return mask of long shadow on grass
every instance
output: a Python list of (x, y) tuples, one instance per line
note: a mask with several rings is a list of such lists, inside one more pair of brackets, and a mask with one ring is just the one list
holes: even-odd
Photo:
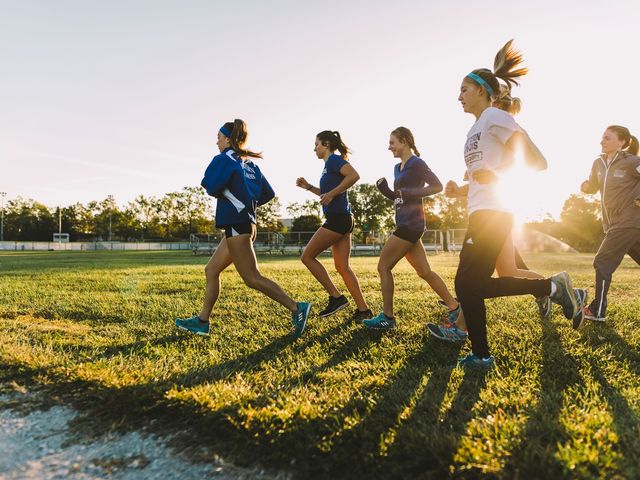
[[(640, 448), (638, 437), (640, 430), (640, 422), (638, 416), (619, 389), (611, 385), (605, 372), (603, 372), (599, 364), (605, 361), (596, 355), (587, 359), (590, 366), (594, 379), (598, 381), (602, 387), (602, 393), (611, 409), (613, 420), (613, 427), (618, 437), (617, 446), (623, 455), (623, 466), (629, 478), (637, 477), (640, 471), (640, 463), (637, 453)], [(630, 373), (637, 378), (640, 374), (640, 355), (608, 324), (595, 326), (596, 328), (586, 331), (583, 337), (595, 350), (604, 345), (608, 347), (611, 353), (618, 359), (620, 368), (629, 367)]]
[[(415, 432), (416, 424), (435, 422), (449, 382), (451, 373), (459, 352), (459, 347), (442, 349), (434, 355), (433, 343), (426, 341), (420, 350), (406, 359), (402, 367), (381, 387), (374, 391), (374, 403), (354, 395), (340, 411), (323, 418), (295, 425), (286, 444), (297, 444), (291, 439), (307, 438), (307, 451), (295, 452), (298, 458), (311, 455), (311, 460), (298, 469), (303, 478), (400, 478), (420, 470), (424, 455), (430, 454), (412, 444), (415, 439), (413, 434), (405, 434), (403, 427), (422, 437), (422, 432)], [(397, 461), (396, 452), (412, 447), (418, 456), (404, 456), (401, 462)], [(459, 398), (469, 398), (475, 395), (463, 384)], [(466, 404), (461, 406), (459, 400), (453, 410), (470, 410)], [(431, 458), (426, 462), (438, 465), (439, 459)], [(481, 386), (477, 384), (472, 390), (479, 392)], [(452, 423), (458, 425), (458, 420), (451, 417)], [(442, 471), (446, 471), (445, 465), (439, 465)], [(309, 450), (316, 441), (319, 445)]]
[(560, 413), (563, 406), (563, 393), (572, 386), (583, 385), (578, 363), (564, 351), (558, 330), (550, 320), (543, 320), (541, 324), (542, 328), (542, 363), (540, 371), (541, 386), (537, 404), (529, 416), (519, 445), (514, 448), (502, 472), (505, 478), (562, 478), (569, 473), (555, 457), (557, 445), (567, 440), (568, 434), (559, 422)]

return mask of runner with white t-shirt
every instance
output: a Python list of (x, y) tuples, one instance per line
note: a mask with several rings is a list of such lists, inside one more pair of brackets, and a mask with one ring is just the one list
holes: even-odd
[[(484, 68), (474, 70), (463, 79), (458, 99), (461, 103), (465, 112), (473, 114), (477, 119), (467, 135), (464, 151), (465, 161), (469, 178), (468, 195), (469, 224), (460, 255), (460, 260), (455, 280), (456, 292), (467, 322), (473, 351), (459, 362), (462, 367), (492, 368), (494, 361), (487, 342), (485, 298), (529, 294), (539, 297), (550, 296), (553, 302), (562, 306), (564, 315), (573, 321), (574, 329), (582, 324), (583, 317), (569, 275), (565, 272), (557, 274), (548, 279), (529, 279), (508, 277), (492, 278), (497, 259), (512, 229), (513, 217), (506, 206), (501, 203), (495, 182), (481, 183), (474, 176), (475, 172), (490, 171), (499, 176), (514, 163), (514, 150), (521, 147), (527, 165), (540, 171), (547, 168), (546, 160), (527, 134), (508, 113), (492, 106), (492, 97), (500, 91), (499, 78), (509, 87), (517, 83), (515, 79), (526, 74), (528, 69), (520, 67), (522, 55), (514, 49), (510, 40), (497, 54), (494, 63), (494, 71)], [(459, 187), (452, 181), (446, 186), (450, 193), (455, 193)]]

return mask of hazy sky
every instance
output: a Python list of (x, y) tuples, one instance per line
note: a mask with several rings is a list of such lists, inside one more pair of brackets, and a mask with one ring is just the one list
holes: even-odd
[(610, 123), (625, 125), (637, 136), (640, 131), (638, 80), (640, 76), (640, 1), (406, 1), (233, 1), (19, 1), (0, 1), (0, 86), (0, 190), (55, 206), (101, 199), (112, 193), (121, 206), (139, 194), (156, 195), (199, 184), (207, 164), (216, 152), (215, 135), (222, 122), (242, 117), (249, 124), (250, 146), (265, 153), (261, 166), (283, 203), (313, 198), (293, 184), (299, 175), (317, 185), (322, 166), (313, 153), (314, 135), (324, 129), (338, 130), (354, 152), (352, 162), (366, 183), (391, 174), (394, 160), (387, 149), (389, 131), (402, 124), (412, 130), (423, 158), (443, 181), (463, 178), (463, 143), (474, 118), (463, 112), (456, 98), (462, 77), (475, 67), (491, 67), (496, 51), (512, 36), (531, 70), (515, 93), (524, 103), (518, 119), (551, 163), (547, 173), (528, 173), (514, 189), (514, 205), (530, 214), (548, 211), (557, 216), (564, 200), (579, 188), (598, 152), (603, 129)]

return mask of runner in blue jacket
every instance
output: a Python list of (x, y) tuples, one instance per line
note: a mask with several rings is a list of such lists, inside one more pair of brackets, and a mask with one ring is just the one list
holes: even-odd
[(237, 119), (223, 125), (218, 132), (217, 145), (221, 153), (215, 156), (206, 170), (202, 183), (208, 194), (217, 198), (216, 215), (216, 225), (224, 230), (225, 236), (205, 267), (206, 281), (205, 297), (200, 314), (186, 319), (176, 319), (175, 323), (177, 327), (200, 335), (209, 335), (209, 318), (220, 293), (220, 273), (233, 263), (246, 285), (260, 291), (287, 308), (292, 312), (292, 322), (295, 336), (299, 337), (304, 331), (310, 309), (310, 303), (294, 301), (273, 281), (265, 277), (259, 272), (253, 244), (256, 234), (256, 208), (274, 198), (273, 190), (257, 166), (249, 158), (261, 158), (261, 154), (246, 149), (247, 129), (244, 121)]
[(396, 230), (388, 238), (381, 252), (378, 264), (383, 300), (383, 311), (374, 318), (364, 320), (363, 324), (366, 328), (379, 329), (394, 329), (396, 325), (393, 309), (394, 284), (392, 270), (404, 256), (416, 271), (444, 301), (450, 310), (456, 310), (459, 306), (438, 274), (431, 270), (421, 240), (425, 227), (425, 221), (422, 198), (440, 192), (443, 185), (420, 157), (411, 131), (403, 126), (392, 131), (389, 140), (389, 149), (395, 158), (402, 160), (394, 167), (394, 190), (389, 189), (386, 179), (382, 178), (377, 181), (378, 189), (388, 198), (394, 201), (395, 208)]

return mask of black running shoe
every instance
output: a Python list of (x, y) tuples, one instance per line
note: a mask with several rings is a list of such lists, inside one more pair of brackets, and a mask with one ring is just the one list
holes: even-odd
[(319, 317), (327, 317), (348, 306), (349, 302), (344, 295), (337, 297), (330, 297), (326, 308), (319, 313)]
[(373, 317), (373, 312), (369, 309), (362, 311), (356, 309), (352, 315), (350, 320), (355, 323), (360, 324), (362, 323), (364, 319), (368, 319)]

